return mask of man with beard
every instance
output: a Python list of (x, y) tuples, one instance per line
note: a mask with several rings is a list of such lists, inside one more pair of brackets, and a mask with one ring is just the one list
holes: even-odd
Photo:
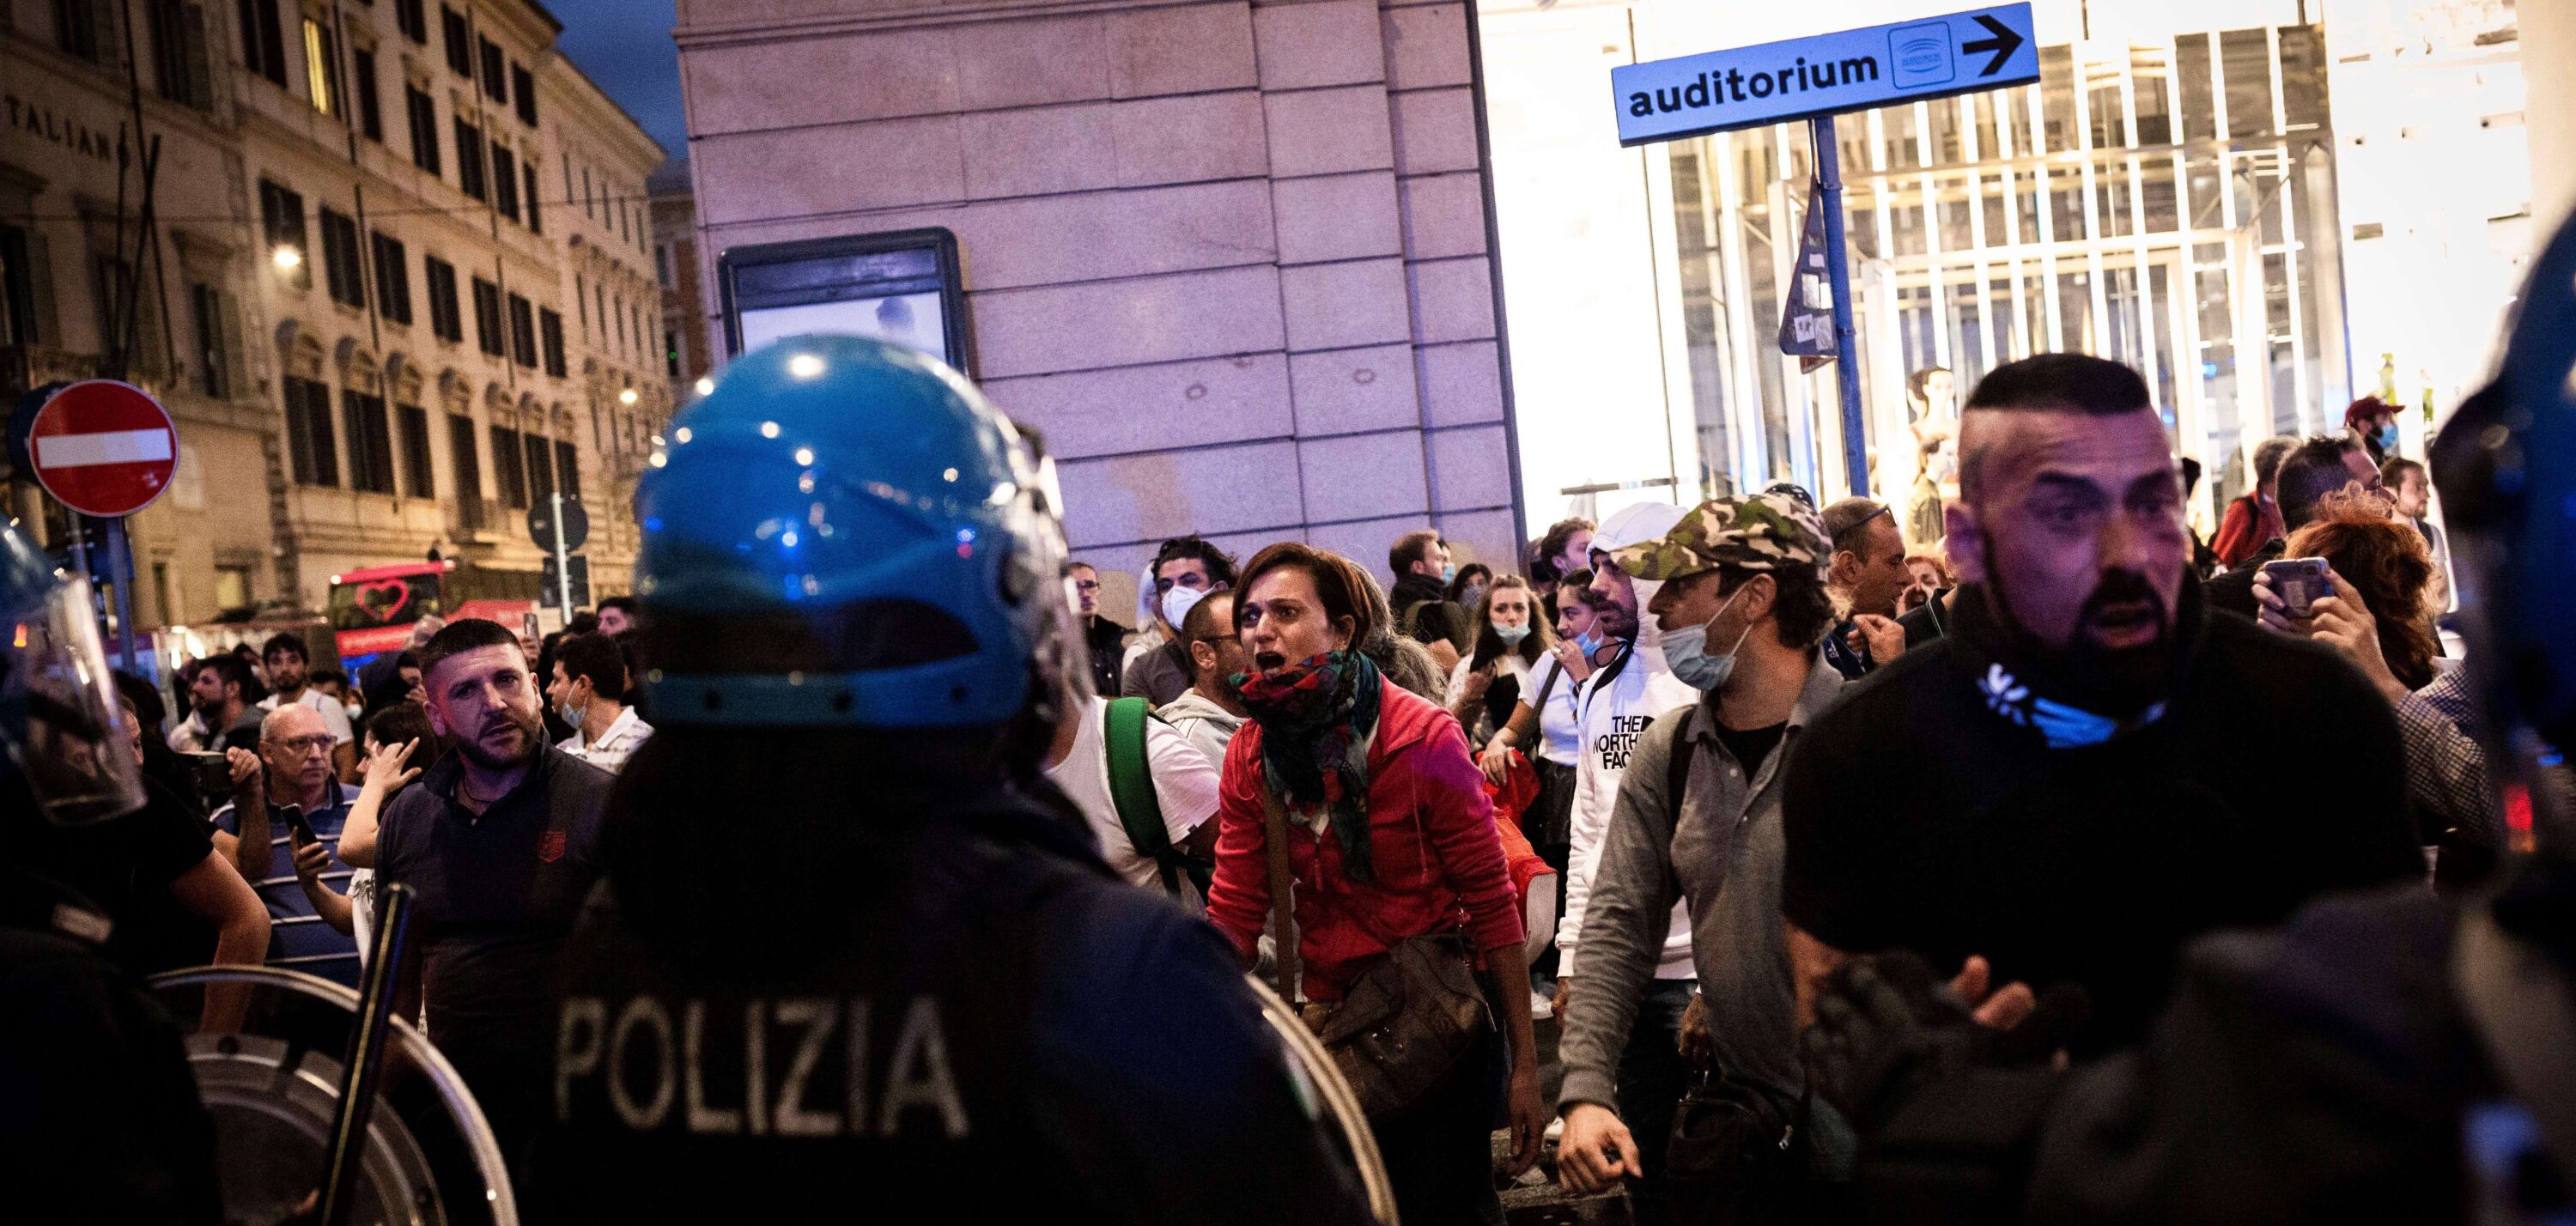
[(611, 775), (546, 743), (539, 714), (540, 686), (515, 633), (491, 620), (459, 619), (433, 636), (421, 652), (429, 723), (455, 749), (391, 802), (382, 816), (376, 863), (380, 883), (401, 882), (416, 890), (412, 928), (430, 1037), (472, 1088), (515, 1170), (526, 1138), (545, 1116), (552, 1056), (552, 992), (556, 957), (582, 902), (599, 875), (598, 841)]
[(2358, 672), (2331, 655), (2204, 610), (2189, 565), (2181, 490), (2165, 431), (2144, 383), (2129, 367), (2084, 355), (2046, 354), (1996, 368), (1978, 387), (1961, 420), (1962, 498), (1947, 508), (1948, 549), (1962, 579), (1950, 635), (1909, 652), (1815, 723), (1788, 768), (1785, 909), (1802, 1021), (1823, 979), (1851, 956), (1908, 947), (1980, 999), (1988, 983), (2013, 984), (1987, 1001), (1989, 1019), (2004, 1021), (2059, 984), (2080, 986), (2091, 1014), (2072, 1039), (2078, 1055), (2131, 1040), (2162, 1001), (2181, 945), (2211, 928), (2276, 923), (2312, 895), (2424, 874), (2404, 799), (2399, 731)]

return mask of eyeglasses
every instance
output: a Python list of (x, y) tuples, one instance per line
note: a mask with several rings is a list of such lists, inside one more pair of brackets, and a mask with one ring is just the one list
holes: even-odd
[(336, 741), (328, 733), (295, 738), (268, 740), (267, 744), (287, 748), (300, 756), (318, 752), (328, 753)]
[(1835, 535), (1832, 542), (1832, 547), (1835, 552), (1843, 552), (1847, 547), (1846, 542), (1854, 539), (1871, 522), (1883, 516), (1892, 517), (1892, 506), (1883, 503), (1878, 509)]
[(1074, 586), (1078, 592), (1087, 593), (1098, 591), (1102, 586), (1098, 579), (1084, 580), (1077, 579)]

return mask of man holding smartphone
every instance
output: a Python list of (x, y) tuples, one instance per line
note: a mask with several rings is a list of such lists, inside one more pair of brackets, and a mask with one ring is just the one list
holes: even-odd
[[(360, 965), (354, 938), (325, 916), (299, 880), (295, 862), (297, 850), (308, 843), (335, 849), (352, 800), (339, 783), (333, 761), (334, 738), (318, 712), (301, 704), (288, 704), (270, 712), (262, 721), (258, 753), (230, 749), (235, 785), (233, 801), (213, 814), (219, 850), (228, 850), (242, 876), (256, 888), (272, 920), (268, 964), (312, 974), (355, 987)], [(317, 882), (343, 895), (350, 870), (335, 855)]]

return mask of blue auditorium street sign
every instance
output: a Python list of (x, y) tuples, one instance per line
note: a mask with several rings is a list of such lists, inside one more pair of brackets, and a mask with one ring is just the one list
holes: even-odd
[(2029, 83), (2040, 79), (2031, 5), (2025, 2), (1614, 68), (1612, 78), (1620, 143), (1627, 146)]

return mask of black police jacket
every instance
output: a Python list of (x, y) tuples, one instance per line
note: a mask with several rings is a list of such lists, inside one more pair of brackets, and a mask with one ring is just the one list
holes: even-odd
[(103, 955), (107, 921), (79, 895), (48, 880), (0, 865), (0, 1218), (29, 1222), (212, 1223), (221, 1220), (212, 1123), (200, 1102), (175, 1022), (138, 982)]
[(551, 1100), (556, 1120), (516, 1179), (533, 1221), (801, 1220), (816, 1213), (869, 1216), (900, 1208), (962, 1222), (1356, 1222), (1369, 1218), (1219, 934), (1159, 896), (1114, 878), (1075, 821), (1026, 799), (1002, 793), (930, 814), (874, 802), (846, 846), (773, 849), (795, 886), (708, 870), (691, 841), (631, 830), (624, 808), (610, 818), (608, 872), (565, 951)]

